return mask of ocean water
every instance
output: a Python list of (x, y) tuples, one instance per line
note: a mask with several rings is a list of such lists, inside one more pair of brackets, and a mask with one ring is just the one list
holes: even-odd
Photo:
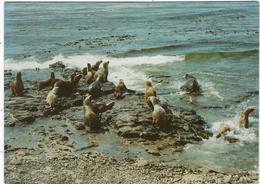
[[(187, 145), (184, 151), (178, 155), (172, 155), (173, 164), (179, 163), (202, 169), (214, 169), (224, 171), (246, 170), (252, 172), (258, 171), (259, 90), (259, 14), (257, 2), (194, 2), (142, 3), (25, 3), (6, 2), (4, 8), (5, 13), (4, 20), (4, 47), (5, 69), (10, 69), (14, 72), (18, 70), (22, 71), (24, 80), (43, 80), (50, 72), (48, 65), (57, 61), (62, 61), (69, 67), (85, 67), (88, 62), (93, 63), (99, 59), (110, 60), (110, 68), (109, 80), (116, 82), (120, 79), (124, 79), (128, 87), (137, 90), (144, 90), (144, 78), (151, 76), (160, 98), (175, 106), (193, 109), (207, 121), (207, 128), (216, 135), (220, 122), (227, 122), (233, 129), (229, 134), (240, 139), (237, 143), (230, 143), (212, 138), (203, 141), (197, 145)], [(198, 97), (194, 105), (188, 102), (189, 97), (184, 95), (179, 89), (185, 81), (183, 77), (187, 73), (191, 73), (196, 77), (203, 90), (203, 96)], [(254, 106), (256, 110), (250, 116), (250, 127), (246, 130), (237, 129), (238, 114), (247, 106)], [(10, 78), (5, 77), (5, 84), (9, 84)], [(41, 71), (35, 71), (35, 67), (39, 67)], [(7, 89), (4, 94), (9, 95)]]

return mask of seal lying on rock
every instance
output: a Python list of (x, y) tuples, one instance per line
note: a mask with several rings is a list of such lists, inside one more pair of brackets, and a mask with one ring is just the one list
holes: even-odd
[(186, 74), (185, 77), (186, 81), (187, 80), (184, 85), (182, 85), (180, 89), (186, 93), (186, 94), (190, 95), (190, 101), (193, 102), (193, 99), (197, 96), (201, 95), (202, 91), (200, 85), (198, 83), (196, 78), (190, 74)]
[(74, 85), (75, 81), (76, 73), (74, 73), (70, 75), (70, 80), (66, 81), (61, 80), (56, 82), (54, 85), (54, 87), (59, 87), (59, 89), (57, 93), (59, 97), (66, 96), (71, 96), (74, 89)]
[(100, 77), (99, 77), (95, 80), (97, 81), (95, 81), (89, 85), (88, 89), (88, 93), (92, 96), (93, 99), (96, 99), (100, 97), (100, 95), (101, 97), (103, 93), (102, 86), (100, 81)]
[(108, 110), (112, 109), (112, 107), (113, 107), (115, 103), (114, 102), (110, 102), (110, 103), (105, 104), (107, 103), (94, 103), (93, 106), (93, 111), (97, 114), (99, 114), (107, 111)]
[(128, 89), (125, 84), (123, 80), (121, 79), (120, 79), (116, 87), (115, 88), (114, 96), (118, 99), (123, 97), (123, 94), (127, 92), (131, 93), (135, 93), (135, 91), (133, 90)]
[(58, 97), (57, 92), (58, 94), (59, 87), (54, 87), (48, 94), (46, 100), (46, 101), (49, 105), (50, 107), (54, 107), (55, 103), (56, 104)]
[(91, 84), (93, 82), (94, 78), (95, 72), (91, 67), (90, 63), (88, 63), (88, 70), (85, 76), (85, 81), (87, 84)]
[(109, 61), (106, 62), (105, 61), (101, 67), (99, 67), (99, 68), (95, 74), (94, 76), (94, 80), (95, 80), (99, 77), (100, 77), (100, 81), (102, 82), (106, 82), (107, 81), (108, 73), (108, 67)]
[(249, 122), (248, 117), (251, 112), (255, 110), (254, 109), (253, 107), (247, 107), (245, 110), (240, 113), (239, 123), (239, 127), (242, 128), (248, 128), (249, 126)]
[(83, 103), (84, 115), (84, 122), (86, 126), (90, 127), (90, 130), (98, 130), (96, 129), (100, 128), (100, 120), (98, 114), (94, 112), (94, 108), (92, 103), (91, 100), (91, 95), (87, 95)]
[(39, 90), (40, 90), (46, 87), (53, 87), (54, 83), (57, 82), (57, 79), (55, 79), (55, 75), (54, 72), (51, 72), (51, 74), (49, 78), (50, 79), (39, 81)]
[(148, 101), (148, 97), (152, 96), (156, 96), (156, 92), (152, 85), (152, 80), (150, 79), (146, 79), (145, 82), (145, 103), (146, 103), (152, 108), (153, 108), (153, 104), (152, 106), (151, 101)]
[(158, 124), (160, 128), (166, 130), (169, 126), (167, 124), (167, 117), (166, 112), (159, 104), (159, 99), (154, 96), (149, 96), (147, 100), (151, 102), (153, 106), (153, 110), (152, 114), (153, 122), (154, 124)]
[(220, 125), (219, 130), (219, 132), (216, 136), (216, 138), (221, 138), (219, 137), (224, 136), (225, 133), (229, 131), (230, 131), (230, 127), (226, 124), (222, 122)]
[(21, 72), (17, 72), (16, 75), (16, 79), (11, 83), (10, 88), (13, 95), (17, 96), (21, 96), (23, 93), (24, 87), (21, 75)]

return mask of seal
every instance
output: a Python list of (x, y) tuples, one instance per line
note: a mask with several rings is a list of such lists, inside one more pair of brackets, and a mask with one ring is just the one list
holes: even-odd
[(115, 103), (114, 102), (110, 102), (110, 103), (105, 104), (107, 103), (97, 103), (93, 104), (93, 111), (97, 114), (99, 114), (107, 111), (108, 110), (112, 109)]
[(103, 61), (101, 60), (99, 61), (97, 61), (92, 67), (91, 66), (92, 70), (97, 71), (98, 70), (100, 65)]
[(17, 72), (16, 75), (16, 77), (14, 81), (12, 82), (11, 83), (10, 88), (13, 95), (17, 96), (21, 96), (23, 93), (24, 87), (22, 79), (21, 72)]
[(151, 101), (148, 101), (148, 97), (152, 96), (156, 96), (156, 92), (154, 88), (153, 89), (152, 80), (150, 79), (145, 79), (145, 103), (147, 103), (153, 110), (153, 104), (152, 106)]
[(186, 74), (185, 76), (186, 82), (182, 85), (180, 89), (186, 93), (186, 94), (190, 96), (190, 102), (193, 102), (196, 98), (197, 96), (201, 95), (202, 91), (200, 86), (197, 81), (197, 80), (194, 76), (190, 74)]
[(239, 124), (239, 128), (249, 128), (249, 122), (248, 117), (251, 112), (255, 110), (254, 109), (253, 107), (247, 107), (245, 110), (240, 113)]
[(88, 86), (88, 93), (93, 97), (91, 98), (96, 99), (100, 97), (101, 95), (102, 97), (103, 91), (102, 86), (100, 81), (100, 77), (99, 77), (95, 80), (97, 81), (95, 81)]
[(74, 90), (77, 89), (78, 85), (79, 82), (82, 77), (82, 75), (77, 75), (76, 77), (75, 75), (74, 84)]
[(56, 82), (55, 81), (54, 87), (59, 87), (59, 91), (58, 89), (57, 95), (60, 97), (65, 96), (63, 97), (70, 96), (71, 96), (73, 92), (74, 88), (75, 76), (76, 78), (76, 73), (74, 73), (70, 75), (70, 80), (66, 81), (60, 80)]
[(225, 135), (225, 133), (231, 130), (229, 126), (223, 122), (222, 122), (219, 127), (219, 132), (216, 136), (216, 138), (220, 138), (220, 137)]
[(93, 105), (91, 101), (91, 95), (87, 95), (83, 103), (84, 115), (84, 124), (89, 127), (90, 127), (90, 130), (98, 130), (96, 129), (100, 128), (100, 120), (98, 114), (95, 113), (93, 109)]
[(121, 79), (120, 79), (116, 87), (115, 88), (114, 96), (117, 98), (120, 98), (122, 94), (126, 91), (127, 91), (127, 87), (125, 85), (124, 81)]
[(91, 84), (94, 80), (95, 71), (91, 68), (91, 64), (89, 62), (88, 64), (88, 70), (86, 75), (85, 76), (85, 81), (87, 84)]
[(159, 99), (157, 97), (153, 96), (149, 96), (147, 100), (151, 102), (153, 106), (153, 110), (152, 114), (153, 122), (154, 124), (158, 124), (161, 129), (167, 130), (167, 129), (169, 126), (167, 122), (167, 117), (166, 112), (159, 104)]
[(39, 90), (40, 90), (47, 87), (53, 87), (54, 83), (57, 82), (57, 79), (55, 79), (55, 75), (54, 72), (51, 72), (51, 74), (49, 78), (50, 79), (39, 81)]
[(54, 87), (48, 94), (46, 100), (46, 101), (49, 105), (50, 107), (54, 107), (56, 104), (58, 97), (57, 92), (58, 94), (59, 88), (60, 87)]
[(109, 61), (105, 62), (104, 62), (100, 68), (99, 66), (99, 68), (95, 74), (94, 75), (94, 80), (95, 80), (99, 77), (100, 77), (100, 81), (103, 82), (107, 82), (108, 72), (108, 67)]

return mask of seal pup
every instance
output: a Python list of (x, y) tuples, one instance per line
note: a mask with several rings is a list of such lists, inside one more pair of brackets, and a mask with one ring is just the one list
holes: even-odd
[(196, 98), (197, 96), (201, 95), (202, 91), (200, 86), (197, 81), (197, 80), (194, 76), (190, 74), (186, 74), (184, 78), (186, 79), (186, 80), (185, 84), (182, 85), (180, 89), (186, 93), (186, 94), (190, 96), (190, 102), (193, 102)]
[(100, 65), (103, 61), (101, 60), (99, 61), (97, 61), (92, 67), (91, 65), (92, 70), (97, 71), (98, 70)]
[(88, 63), (88, 70), (85, 76), (85, 81), (87, 84), (91, 84), (94, 80), (95, 71), (92, 69), (90, 63)]
[(153, 87), (151, 78), (147, 79), (145, 79), (145, 104), (146, 102), (149, 106), (150, 107), (153, 109), (153, 106), (150, 100), (148, 102), (148, 98), (151, 96), (156, 96), (156, 92), (154, 88)]
[(54, 107), (56, 104), (58, 97), (57, 92), (58, 94), (59, 87), (54, 87), (48, 94), (46, 100), (46, 101), (49, 105), (50, 107)]
[(100, 81), (103, 82), (107, 82), (108, 72), (108, 67), (109, 61), (105, 62), (104, 62), (100, 68), (99, 66), (99, 68), (95, 74), (94, 75), (94, 80), (95, 80), (99, 77), (100, 77)]
[(16, 75), (16, 77), (14, 81), (12, 82), (11, 83), (10, 88), (13, 95), (17, 96), (21, 96), (23, 93), (24, 87), (21, 75), (21, 72), (17, 72)]
[(157, 97), (153, 96), (149, 96), (147, 100), (151, 102), (153, 106), (153, 110), (152, 114), (153, 122), (154, 124), (158, 124), (160, 128), (166, 130), (169, 126), (167, 124), (167, 117), (165, 109), (162, 108), (159, 104), (159, 99)]
[(54, 87), (59, 87), (59, 89), (57, 93), (59, 97), (66, 96), (71, 96), (74, 89), (74, 83), (76, 75), (76, 73), (74, 73), (70, 75), (70, 80), (66, 81), (60, 80), (56, 82), (55, 81)]
[(253, 107), (247, 107), (245, 110), (240, 113), (239, 124), (239, 128), (249, 128), (249, 122), (248, 117), (251, 112), (255, 110), (254, 109)]
[(95, 81), (89, 85), (88, 89), (88, 93), (92, 96), (93, 99), (96, 99), (100, 97), (101, 95), (102, 97), (103, 92), (102, 85), (100, 81), (100, 77), (99, 77), (95, 80), (97, 81)]
[(56, 81), (54, 72), (51, 72), (51, 74), (49, 78), (50, 79), (39, 81), (39, 90), (43, 89), (43, 88), (51, 86), (52, 87), (57, 80)]
[(217, 136), (216, 134), (216, 138), (221, 138), (219, 137), (224, 136), (225, 133), (229, 131), (231, 131), (230, 127), (226, 124), (223, 122), (222, 122), (219, 127), (219, 130)]
[(98, 114), (95, 113), (93, 109), (93, 105), (91, 101), (91, 95), (87, 95), (85, 99), (84, 100), (83, 104), (84, 116), (84, 124), (89, 127), (90, 127), (90, 130), (98, 130), (96, 129), (100, 128), (100, 120)]

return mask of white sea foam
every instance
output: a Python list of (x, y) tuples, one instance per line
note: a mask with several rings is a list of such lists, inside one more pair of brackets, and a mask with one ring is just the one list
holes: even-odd
[[(138, 57), (118, 58), (110, 57), (95, 55), (89, 55), (81, 55), (66, 57), (62, 55), (58, 55), (54, 57), (54, 58), (43, 63), (36, 62), (36, 59), (32, 57), (27, 59), (23, 62), (19, 62), (14, 60), (9, 59), (5, 61), (5, 69), (19, 70), (30, 69), (34, 69), (37, 67), (41, 69), (48, 68), (50, 64), (52, 64), (56, 62), (61, 61), (68, 67), (76, 67), (81, 68), (85, 67), (88, 62), (92, 64), (99, 60), (107, 61), (111, 62), (109, 64), (110, 75), (109, 73), (108, 79), (113, 82), (117, 82), (120, 79), (124, 79), (126, 84), (130, 88), (139, 88), (136, 86), (143, 86), (143, 80), (146, 76), (144, 72), (139, 70), (134, 69), (133, 66), (140, 65), (155, 65), (167, 63), (172, 62), (184, 61), (186, 57), (182, 56), (164, 56), (160, 55), (154, 56), (142, 56)], [(140, 85), (137, 84), (140, 83)]]

